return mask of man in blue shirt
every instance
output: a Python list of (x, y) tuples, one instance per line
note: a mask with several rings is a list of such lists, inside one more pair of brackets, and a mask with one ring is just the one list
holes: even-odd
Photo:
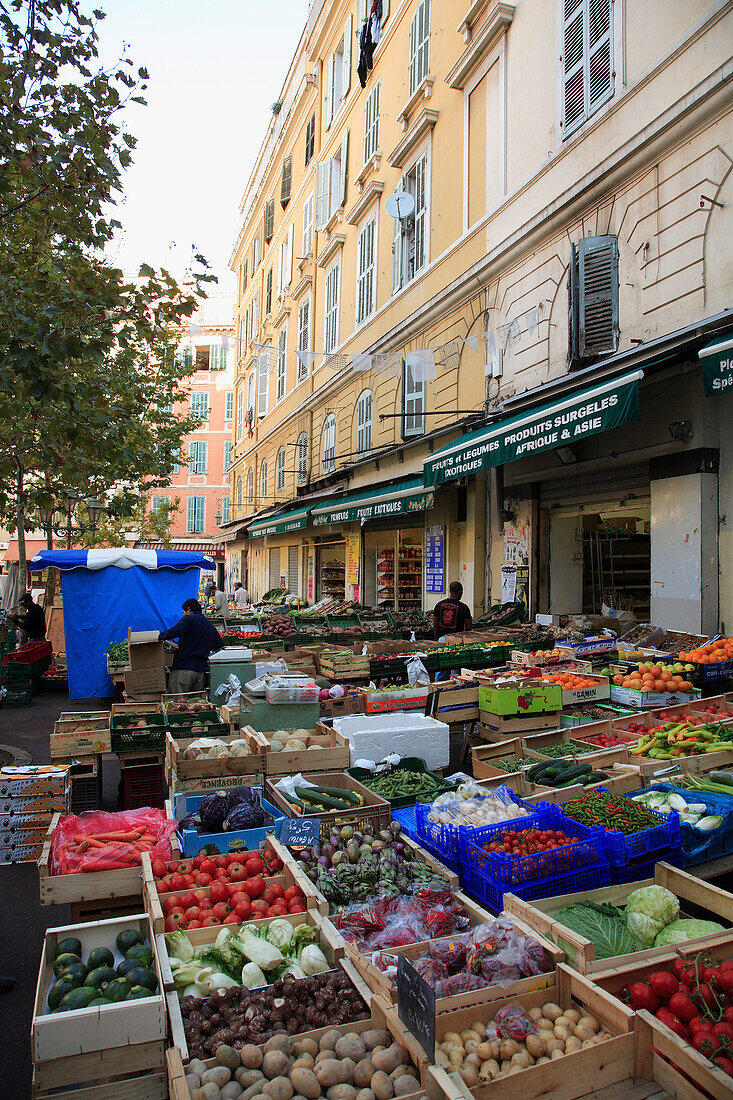
[(194, 599), (188, 599), (182, 604), (183, 616), (175, 625), (159, 634), (159, 640), (178, 639), (179, 645), (174, 657), (169, 676), (168, 689), (169, 693), (184, 693), (204, 690), (205, 684), (205, 673), (209, 655), (224, 648), (221, 637), (212, 623), (203, 616), (200, 603)]

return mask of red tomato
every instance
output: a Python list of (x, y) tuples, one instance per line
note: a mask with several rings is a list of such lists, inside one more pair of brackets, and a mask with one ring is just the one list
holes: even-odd
[(154, 860), (152, 863), (152, 871), (155, 879), (160, 879), (166, 876), (166, 865), (164, 861), (160, 860)]
[(206, 917), (201, 924), (202, 927), (209, 927), (214, 926), (221, 925), (221, 920), (216, 916), (212, 915)]
[(202, 924), (200, 920), (196, 919), (197, 920), (192, 920), (188, 922), (186, 928), (188, 930), (202, 927)]
[(247, 880), (244, 884), (244, 890), (249, 896), (255, 898), (259, 897), (264, 893), (266, 886), (264, 879), (258, 875)]
[(721, 1021), (713, 1025), (712, 1032), (713, 1035), (719, 1038), (726, 1036), (729, 1040), (733, 1040), (733, 1025), (725, 1021)]
[(721, 971), (733, 970), (733, 959), (723, 961), (719, 964), (719, 968)]
[(635, 982), (626, 987), (625, 993), (627, 992), (632, 1007), (636, 1010), (645, 1009), (652, 1013), (656, 1013), (661, 1003), (648, 984), (640, 982)]
[(179, 907), (186, 908), (181, 906), (181, 902), (180, 897), (176, 894), (171, 894), (163, 900), (162, 905), (163, 912), (167, 914), (171, 909)]
[(733, 969), (729, 969), (723, 970), (721, 967), (718, 988), (724, 992), (729, 997), (733, 997)]
[(209, 856), (201, 862), (200, 866), (200, 870), (205, 873), (213, 874), (216, 869), (216, 865), (213, 860)]
[(724, 1055), (720, 1054), (716, 1054), (713, 1060), (714, 1064), (726, 1074), (731, 1077), (733, 1077), (733, 1061)]
[(252, 907), (248, 901), (241, 901), (236, 904), (234, 911), (242, 922), (249, 920), (253, 915)]
[(698, 1010), (688, 995), (680, 991), (673, 994), (670, 998), (668, 1004), (669, 1010), (685, 1023), (693, 1022), (697, 1016)]
[(214, 881), (218, 881), (226, 884), (228, 881), (228, 873), (227, 869), (221, 868), (217, 868), (214, 874), (213, 879)]
[(725, 1009), (723, 1016), (726, 1022), (733, 1023), (733, 1006)]
[(195, 884), (193, 873), (188, 873), (181, 876), (186, 884), (186, 888), (190, 890)]
[(182, 874), (172, 874), (171, 883), (171, 888), (174, 892), (179, 893), (187, 889), (187, 884)]
[(284, 897), (285, 892), (283, 888), (280, 884), (272, 884), (267, 887), (275, 899)]
[(653, 992), (662, 1001), (668, 1001), (672, 995), (678, 991), (679, 987), (679, 983), (672, 973), (664, 971), (660, 971), (651, 975), (650, 980), (650, 984)]
[(212, 858), (214, 863), (217, 868), (226, 868), (228, 865), (228, 857), (224, 855), (217, 855)]
[(222, 921), (231, 911), (231, 906), (226, 902), (220, 901), (215, 904), (211, 910), (212, 914), (216, 916)]
[(212, 876), (208, 873), (204, 872), (200, 872), (196, 877), (196, 882), (199, 887), (207, 887), (211, 884), (212, 880)]
[(280, 858), (275, 858), (268, 861), (269, 870), (272, 874), (276, 874), (283, 869), (283, 862)]
[(307, 912), (305, 905), (298, 901), (292, 901), (288, 907), (288, 912), (292, 914), (298, 914)]
[(304, 891), (297, 885), (291, 885), (284, 892), (284, 899), (289, 902), (293, 899), (298, 898), (304, 898)]
[(195, 895), (192, 892), (188, 891), (181, 895), (180, 902), (181, 906), (186, 910), (195, 905), (197, 900)]
[(206, 890), (202, 888), (198, 888), (191, 892), (197, 898), (195, 899), (199, 900), (208, 896)]
[(199, 853), (193, 860), (193, 865), (194, 869), (199, 869), (202, 863), (206, 857), (205, 853)]
[(249, 905), (250, 898), (239, 886), (234, 892), (230, 894), (230, 905), (235, 906), (241, 902), (245, 902)]
[(261, 899), (257, 899), (251, 903), (251, 906), (253, 915), (261, 916), (266, 914), (268, 909), (267, 903)]
[(227, 858), (230, 865), (235, 863), (239, 864), (239, 863), (243, 864), (250, 857), (250, 853), (243, 851), (231, 851)]
[(692, 1045), (695, 1050), (709, 1057), (715, 1051), (720, 1049), (721, 1043), (717, 1036), (713, 1035), (711, 1031), (699, 1031), (692, 1037)]
[(198, 904), (199, 908), (203, 911), (208, 911), (214, 906), (211, 900), (206, 894), (204, 897), (199, 899)]
[(272, 905), (277, 899), (277, 895), (272, 892), (272, 887), (268, 885), (262, 895), (263, 900), (267, 901), (268, 905)]
[(170, 891), (170, 880), (167, 878), (163, 878), (157, 882), (156, 887), (157, 893), (160, 894), (166, 893)]
[(712, 1019), (695, 1017), (689, 1021), (689, 1032), (694, 1036), (699, 1031), (712, 1031)]
[(246, 860), (245, 866), (247, 874), (250, 877), (262, 875), (265, 869), (263, 862), (258, 856), (252, 856)]
[(200, 921), (202, 914), (202, 910), (199, 906), (195, 905), (190, 907), (186, 911), (186, 918), (189, 923), (193, 920)]
[(721, 975), (719, 968), (715, 966), (710, 966), (704, 968), (703, 975), (704, 981), (710, 985), (712, 989), (717, 990), (719, 986)]
[(178, 869), (179, 873), (184, 874), (191, 873), (193, 865), (193, 859), (187, 858), (179, 862)]
[(167, 870), (170, 875), (178, 871), (179, 865), (179, 860), (172, 860), (167, 862)]
[(234, 862), (229, 864), (228, 869), (228, 877), (231, 882), (237, 882), (245, 880), (248, 876), (245, 866), (240, 863)]
[(182, 911), (178, 911), (175, 913), (169, 913), (165, 922), (165, 928), (166, 932), (175, 932), (181, 928), (185, 920), (185, 915)]
[(222, 923), (225, 925), (228, 924), (239, 924), (240, 920), (239, 916), (234, 911), (227, 914)]
[(708, 984), (703, 982), (699, 986), (693, 995), (693, 999), (699, 1002), (702, 1001), (708, 1008), (712, 1008), (716, 1007), (716, 999), (712, 990)]
[(682, 1038), (688, 1039), (688, 1033), (687, 1029), (680, 1019), (665, 1007), (661, 1007), (655, 1014), (657, 1018), (662, 1023)]
[(211, 885), (209, 891), (209, 896), (212, 902), (215, 903), (227, 901), (229, 897), (229, 891), (225, 884), (215, 881)]

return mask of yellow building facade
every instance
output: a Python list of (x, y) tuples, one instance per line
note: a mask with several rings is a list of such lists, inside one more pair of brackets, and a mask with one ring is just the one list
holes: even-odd
[[(733, 466), (722, 397), (704, 395), (698, 352), (729, 329), (733, 266), (728, 248), (733, 137), (730, 104), (732, 4), (690, 0), (633, 4), (619, 0), (459, 0), (382, 0), (378, 22), (370, 0), (314, 0), (241, 205), (241, 227), (230, 262), (237, 276), (235, 411), (227, 556), (237, 556), (255, 597), (281, 582), (310, 602), (330, 593), (405, 610), (431, 607), (457, 578), (476, 616), (496, 601), (522, 594), (534, 612), (597, 610), (611, 600), (703, 627), (733, 601), (718, 565), (731, 552), (711, 494), (730, 487)], [(631, 379), (633, 398), (626, 421), (607, 426), (600, 411), (566, 447), (560, 437), (513, 452), (450, 465), (433, 456), (466, 440), (568, 398), (585, 414), (600, 379)], [(692, 545), (680, 535), (681, 570), (665, 524), (670, 501), (681, 502), (683, 528), (705, 513)], [(377, 38), (373, 51), (364, 40), (365, 21)]]

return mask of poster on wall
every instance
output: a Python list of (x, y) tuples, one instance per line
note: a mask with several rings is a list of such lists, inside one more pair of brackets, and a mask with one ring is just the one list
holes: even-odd
[(350, 534), (346, 536), (346, 584), (354, 586), (359, 586), (360, 534)]
[(307, 599), (309, 603), (312, 603), (314, 599), (314, 559), (313, 555), (309, 555), (307, 565)]
[(426, 554), (425, 583), (426, 591), (432, 593), (443, 593), (445, 589), (444, 555), (445, 541), (445, 525), (437, 525), (426, 527)]
[(504, 560), (501, 573), (502, 581), (502, 602), (520, 602), (527, 608), (529, 604), (529, 566), (530, 532), (529, 523), (519, 525), (506, 525), (504, 529)]

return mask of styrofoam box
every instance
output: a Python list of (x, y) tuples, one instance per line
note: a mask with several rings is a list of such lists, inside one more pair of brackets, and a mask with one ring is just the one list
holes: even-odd
[(429, 769), (444, 768), (449, 765), (450, 752), (449, 725), (424, 715), (408, 713), (387, 713), (376, 715), (354, 715), (333, 719), (333, 728), (349, 740), (351, 751), (351, 763), (358, 759), (382, 760), (388, 753), (396, 753), (402, 756), (416, 756), (424, 759)]

